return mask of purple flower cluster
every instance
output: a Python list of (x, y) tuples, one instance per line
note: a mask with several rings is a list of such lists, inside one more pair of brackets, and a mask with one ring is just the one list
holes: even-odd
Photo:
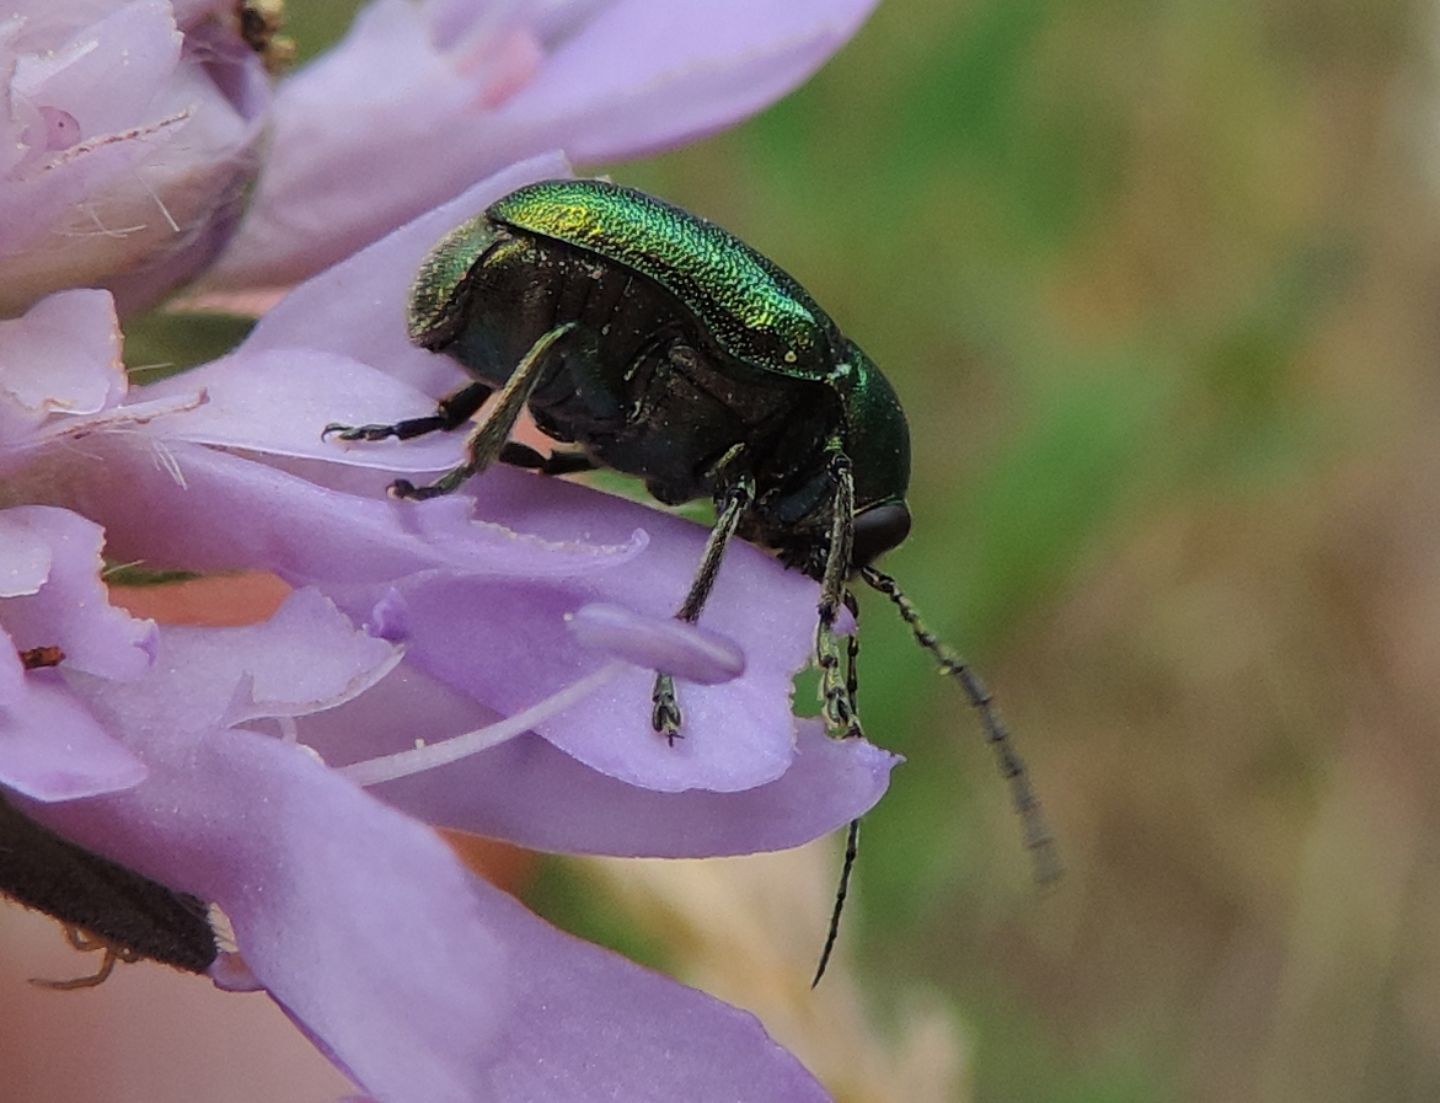
[(116, 3), (55, 0), (19, 0), (0, 15), (0, 181), (0, 264), (0, 313), (12, 314), (50, 291), (86, 286), (111, 288), (126, 311), (147, 305), (212, 261), (235, 227), (245, 189), (259, 169), (259, 142), (269, 114), (270, 92), (260, 59), (240, 41), (234, 3), (156, 0)]
[[(558, 146), (586, 159), (628, 156), (722, 127), (793, 87), (856, 29), (870, 0), (509, 2), (377, 0), (336, 51), (279, 84), (271, 108), (255, 57), (245, 53), (231, 3), (74, 2), (23, 5), (0, 29), (12, 162), (0, 165), (0, 251), (6, 256), (0, 365), (0, 795), (43, 825), (166, 886), (215, 902), (232, 921), (239, 953), (222, 955), (212, 974), (225, 987), (261, 986), (368, 1093), (379, 1100), (822, 1099), (823, 1090), (751, 1017), (554, 930), (468, 871), (428, 825), (456, 827), (555, 852), (664, 856), (735, 854), (797, 846), (866, 811), (884, 791), (893, 757), (860, 741), (835, 742), (790, 715), (791, 676), (810, 660), (816, 586), (744, 544), (729, 553), (701, 630), (672, 621), (700, 557), (705, 531), (662, 513), (565, 482), (501, 468), (441, 501), (397, 502), (383, 492), (396, 474), (430, 475), (455, 464), (461, 443), (451, 437), (347, 447), (320, 441), (321, 426), (421, 416), (462, 380), (455, 364), (412, 348), (404, 332), (405, 292), (423, 254), (447, 230), (520, 184), (569, 172)], [(273, 130), (251, 214), (205, 279), (217, 289), (302, 282), (227, 357), (149, 388), (127, 388), (116, 311), (148, 301), (213, 258), (233, 221), (236, 188), (254, 168), (260, 126)], [(101, 552), (111, 560), (195, 571), (266, 570), (296, 589), (272, 619), (246, 628), (156, 627), (108, 604)], [(670, 748), (649, 729), (649, 684), (660, 665), (685, 677), (686, 737)], [(64, 653), (57, 666), (26, 670), (22, 653), (43, 646)], [(153, 207), (133, 214), (138, 186)]]

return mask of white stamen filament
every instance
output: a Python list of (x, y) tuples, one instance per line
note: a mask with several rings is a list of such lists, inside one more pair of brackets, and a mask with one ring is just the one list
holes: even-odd
[(341, 767), (338, 771), (361, 786), (369, 786), (438, 768), (502, 744), (532, 729), (538, 724), (571, 708), (608, 683), (629, 667), (623, 662), (612, 662), (520, 712), (485, 727), (444, 740)]

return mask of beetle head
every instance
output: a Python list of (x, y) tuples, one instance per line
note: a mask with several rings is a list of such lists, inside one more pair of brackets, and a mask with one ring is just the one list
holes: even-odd
[(851, 370), (845, 376), (841, 391), (845, 417), (845, 449), (853, 467), (855, 504), (851, 566), (856, 569), (867, 566), (878, 556), (902, 543), (910, 531), (911, 518), (905, 500), (910, 468), (910, 448), (908, 424), (895, 392), (880, 370), (854, 342), (845, 341), (845, 355)]
[(911, 527), (911, 516), (905, 501), (895, 499), (866, 508), (855, 515), (853, 522), (853, 539), (851, 551), (851, 567), (855, 570), (868, 566), (883, 553), (900, 545), (907, 537)]

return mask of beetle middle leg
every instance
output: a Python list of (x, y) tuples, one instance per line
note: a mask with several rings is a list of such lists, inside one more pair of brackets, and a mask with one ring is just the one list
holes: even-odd
[(391, 484), (391, 493), (397, 498), (426, 499), (451, 493), (471, 477), (484, 471), (502, 455), (510, 433), (546, 367), (552, 363), (551, 357), (556, 343), (577, 327), (576, 322), (566, 322), (551, 329), (535, 341), (516, 367), (468, 439), (466, 461), (443, 475), (434, 484), (418, 487), (403, 478)]
[[(719, 497), (721, 505), (720, 513), (709, 535), (699, 568), (686, 598), (676, 615), (677, 619), (690, 623), (697, 620), (714, 585), (727, 545), (736, 532), (741, 519), (754, 501), (755, 491), (754, 481), (748, 474), (732, 480)], [(657, 674), (652, 693), (652, 727), (673, 745), (682, 723), (682, 714), (677, 701), (673, 678), (664, 672)], [(739, 454), (738, 447), (728, 453), (719, 466), (723, 469)]]

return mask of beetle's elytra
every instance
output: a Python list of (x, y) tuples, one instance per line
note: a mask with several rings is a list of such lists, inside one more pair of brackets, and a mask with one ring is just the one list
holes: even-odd
[[(464, 424), (498, 390), (469, 438), (467, 462), (424, 488), (400, 480), (391, 489), (400, 497), (424, 498), (448, 492), (498, 459), (553, 474), (604, 466), (638, 476), (657, 499), (669, 505), (708, 495), (719, 514), (691, 589), (676, 616), (694, 622), (703, 609), (728, 542), (735, 534), (764, 547), (820, 582), (817, 658), (825, 719), (835, 734), (860, 735), (854, 704), (856, 646), (852, 636), (846, 659), (832, 628), (841, 604), (857, 609), (849, 584), (856, 576), (894, 601), (919, 642), (960, 682), (995, 748), (1044, 876), (1052, 875), (1051, 843), (1022, 765), (979, 680), (929, 633), (898, 586), (872, 562), (908, 535), (909, 434), (903, 411), (887, 379), (790, 275), (722, 228), (644, 193), (599, 180), (554, 180), (523, 186), (446, 236), (425, 259), (410, 296), (409, 328), (412, 341), (456, 359), (476, 381), (442, 401), (435, 415), (394, 424), (326, 427), (346, 440), (402, 439)], [(544, 456), (507, 440), (516, 419), (527, 405), (541, 431), (575, 448)], [(661, 672), (654, 688), (652, 726), (673, 741), (682, 724), (672, 679)]]

